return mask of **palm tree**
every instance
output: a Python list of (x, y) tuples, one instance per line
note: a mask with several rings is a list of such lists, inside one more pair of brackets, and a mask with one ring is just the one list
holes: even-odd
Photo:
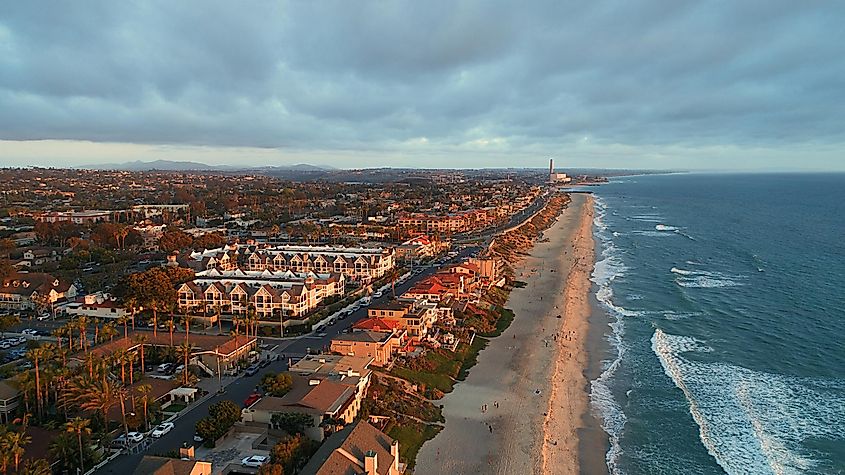
[(88, 343), (86, 335), (87, 328), (88, 322), (89, 324), (88, 318), (84, 316), (81, 316), (76, 319), (76, 321), (80, 331), (80, 344), (83, 350), (86, 352), (88, 351)]
[(126, 416), (125, 400), (128, 394), (128, 389), (124, 386), (116, 386), (114, 389), (114, 396), (119, 398), (120, 402), (121, 412), (124, 429), (124, 435), (128, 438), (128, 426)]
[(124, 327), (124, 338), (128, 338), (128, 329), (129, 317), (125, 316), (120, 316), (116, 321), (116, 322), (119, 326), (121, 323)]
[(173, 338), (176, 324), (175, 322), (175, 318), (172, 314), (167, 322), (167, 324), (169, 332), (170, 342), (170, 346), (172, 347), (174, 346), (174, 342)]
[(42, 400), (41, 393), (40, 374), (41, 376), (40, 367), (40, 362), (44, 361), (47, 357), (46, 349), (40, 348), (34, 348), (27, 351), (26, 355), (29, 360), (33, 362), (35, 375), (36, 399), (36, 406), (40, 417), (42, 411), (41, 410)]
[(89, 426), (90, 420), (77, 417), (66, 423), (66, 431), (70, 433), (76, 433), (79, 447), (80, 465), (80, 470), (83, 474), (85, 472), (84, 467), (82, 438), (83, 433), (87, 435), (91, 435), (91, 429)]
[(144, 418), (145, 426), (145, 431), (149, 429), (148, 416), (148, 412), (149, 396), (152, 391), (152, 386), (148, 384), (142, 384), (137, 387), (137, 391), (142, 395), (141, 398), (143, 405)]
[(21, 459), (25, 452), (24, 446), (31, 442), (31, 437), (22, 432), (6, 432), (0, 440), (0, 447), (2, 447), (2, 451), (8, 453), (14, 459), (15, 469), (16, 473), (18, 471)]
[(2, 430), (2, 435), (0, 435), (0, 471), (5, 475), (8, 471), (8, 466), (11, 461), (12, 457), (11, 449), (6, 442), (5, 437), (6, 433), (6, 429), (4, 426)]
[(115, 322), (109, 322), (102, 326), (101, 332), (100, 332), (104, 341), (107, 337), (111, 343), (113, 339), (118, 333)]
[(183, 357), (184, 363), (183, 376), (184, 384), (188, 384), (188, 365), (189, 359), (192, 349), (191, 344), (187, 343), (182, 344), (177, 347), (177, 353)]
[(16, 385), (23, 395), (25, 404), (25, 412), (30, 414), (30, 404), (32, 391), (35, 387), (35, 382), (32, 377), (32, 373), (28, 371), (24, 371), (15, 376), (14, 380)]
[(238, 317), (233, 316), (232, 321), (232, 322), (234, 326), (234, 335), (237, 337), (239, 334), (239, 328), (242, 321), (242, 319)]
[(58, 327), (60, 328), (55, 328), (52, 332), (53, 336), (57, 339), (58, 346), (61, 350), (62, 346), (63, 337), (66, 333), (65, 327)]
[(222, 311), (221, 307), (218, 303), (216, 306), (216, 310), (218, 329), (218, 333), (222, 334), (222, 321), (221, 323)]
[(104, 425), (107, 432), (109, 423), (108, 418), (108, 410), (115, 404), (116, 392), (115, 385), (108, 378), (104, 377), (86, 381), (78, 379), (72, 382), (66, 393), (66, 397), (72, 402), (78, 405), (79, 409), (97, 411), (103, 417)]
[(186, 334), (185, 340), (186, 344), (189, 344), (189, 335), (191, 322), (194, 320), (194, 316), (193, 316), (189, 314), (185, 314), (183, 317), (183, 322), (185, 326), (185, 330)]
[(50, 475), (52, 474), (49, 462), (45, 459), (41, 458), (42, 459), (30, 459), (25, 462), (23, 468), (19, 471), (19, 475)]
[(153, 316), (152, 320), (153, 326), (154, 337), (157, 337), (157, 314), (159, 302), (155, 299), (151, 299), (147, 304), (152, 311)]
[(114, 364), (120, 364), (121, 378), (121, 383), (125, 384), (126, 375), (125, 370), (127, 359), (127, 351), (122, 349), (116, 351), (112, 354), (111, 359)]
[(76, 444), (69, 435), (61, 434), (59, 436), (54, 438), (49, 448), (49, 452), (51, 460), (59, 460), (66, 471), (70, 472), (75, 464), (76, 455)]
[(135, 340), (139, 345), (140, 358), (141, 370), (142, 374), (145, 374), (145, 344), (148, 339), (145, 335), (141, 334), (135, 336)]
[(126, 357), (128, 364), (130, 380), (130, 385), (134, 384), (134, 364), (138, 357), (138, 352), (128, 352)]

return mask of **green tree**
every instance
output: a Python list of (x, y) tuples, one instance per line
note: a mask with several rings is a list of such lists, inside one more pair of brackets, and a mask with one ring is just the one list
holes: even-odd
[(290, 434), (304, 433), (306, 429), (314, 426), (314, 421), (312, 416), (308, 414), (296, 413), (277, 413), (272, 416), (271, 420), (271, 424), (274, 429), (284, 430)]
[(286, 371), (278, 374), (268, 373), (263, 376), (261, 382), (261, 386), (268, 395), (275, 396), (282, 396), (288, 392), (291, 388), (293, 383), (292, 378)]
[(210, 406), (209, 409), (209, 415), (214, 418), (225, 422), (230, 425), (240, 420), (241, 414), (241, 409), (236, 403), (230, 400), (224, 400)]
[(314, 442), (298, 433), (280, 440), (274, 447), (271, 452), (271, 463), (281, 465), (285, 473), (293, 473), (311, 457), (316, 450), (317, 446)]

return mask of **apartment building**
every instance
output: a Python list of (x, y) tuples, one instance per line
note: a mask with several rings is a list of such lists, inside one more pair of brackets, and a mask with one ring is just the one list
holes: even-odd
[(312, 272), (319, 273), (335, 273), (344, 274), (347, 278), (359, 280), (369, 280), (381, 278), (395, 265), (393, 248), (371, 248), (355, 247), (283, 245), (273, 246), (265, 244), (231, 244), (221, 248), (192, 253), (181, 260), (176, 260), (181, 264), (195, 269), (210, 269), (216, 267), (227, 269), (242, 268), (247, 271), (290, 271), (295, 273)]
[(102, 222), (108, 222), (112, 220), (113, 211), (101, 210), (91, 210), (87, 211), (53, 211), (34, 213), (32, 217), (37, 221), (50, 223), (63, 222), (70, 222), (81, 225), (86, 224), (94, 224)]
[(303, 316), (315, 309), (324, 299), (333, 296), (342, 296), (345, 291), (345, 276), (340, 273), (317, 274), (313, 272), (271, 271), (266, 269), (262, 271), (223, 270), (217, 268), (197, 273), (194, 280), (181, 285), (177, 290), (177, 303), (181, 312), (210, 315), (221, 314), (246, 315), (250, 307), (254, 308), (258, 316), (265, 319), (283, 316)]

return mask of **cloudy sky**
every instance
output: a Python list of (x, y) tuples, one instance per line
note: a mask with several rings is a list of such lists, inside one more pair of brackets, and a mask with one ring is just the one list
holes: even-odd
[(432, 167), (545, 166), (550, 155), (562, 166), (630, 168), (741, 169), (845, 169), (845, 1), (639, 1), (635, 0), (521, 2), (509, 1), (309, 2), (199, 0), (47, 2), (29, 0), (7, 3), (0, 11), (0, 165), (70, 165), (159, 159), (200, 161), (205, 163), (268, 165), (306, 162), (344, 167), (397, 166)]

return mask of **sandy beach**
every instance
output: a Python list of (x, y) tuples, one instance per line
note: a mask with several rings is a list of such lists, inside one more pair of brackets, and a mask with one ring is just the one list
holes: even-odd
[[(579, 443), (579, 435), (590, 419), (588, 408), (587, 381), (584, 375), (588, 362), (585, 346), (591, 309), (589, 298), (591, 273), (594, 261), (594, 244), (592, 236), (593, 197), (582, 194), (572, 194), (573, 200), (557, 221), (543, 234), (549, 241), (538, 242), (528, 256), (515, 266), (516, 279), (527, 283), (526, 287), (513, 290), (507, 304), (517, 315), (512, 324), (500, 337), (492, 339), (467, 378), (441, 401), (446, 422), (445, 429), (422, 447), (417, 459), (416, 474), (457, 473), (498, 473), (503, 474), (542, 473), (567, 474), (581, 472), (583, 453), (592, 452)], [(594, 452), (597, 459), (603, 459), (605, 447), (597, 442)]]

